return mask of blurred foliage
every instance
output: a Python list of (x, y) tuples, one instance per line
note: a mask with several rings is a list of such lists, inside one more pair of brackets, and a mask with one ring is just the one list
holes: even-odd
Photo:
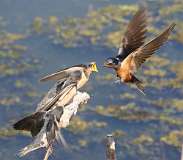
[(151, 120), (155, 118), (154, 115), (144, 110), (141, 110), (136, 107), (135, 103), (130, 103), (128, 104), (127, 104), (123, 106), (110, 106), (106, 108), (106, 107), (101, 106), (97, 106), (95, 111), (99, 114), (108, 116), (112, 116), (123, 120), (132, 120), (139, 121), (144, 120), (142, 121), (147, 120)]
[(121, 137), (126, 136), (127, 133), (124, 131), (118, 129), (114, 131), (113, 131), (112, 135), (117, 138), (117, 137)]
[(171, 1), (174, 2), (170, 4), (169, 2), (169, 5), (161, 8), (160, 11), (159, 10), (161, 16), (169, 16), (173, 14), (175, 14), (179, 12), (183, 12), (183, 2), (181, 1), (176, 1), (178, 2), (174, 1), (175, 2)]
[[(121, 26), (127, 26), (129, 20), (129, 16), (131, 17), (138, 9), (138, 5), (126, 5), (111, 5), (95, 10), (89, 10), (85, 17), (81, 18), (75, 18), (73, 17), (64, 19), (63, 21), (60, 21), (58, 17), (54, 16), (47, 17), (49, 19), (44, 19), (41, 17), (36, 17), (33, 21), (32, 30), (38, 33), (51, 33), (51, 37), (54, 43), (60, 43), (67, 47), (73, 47), (90, 44), (95, 45), (100, 45), (110, 47), (118, 47), (121, 41), (121, 37), (126, 29), (126, 27)], [(174, 2), (171, 7), (170, 3), (169, 6), (163, 7), (159, 10), (159, 15), (155, 19), (149, 16), (149, 21), (150, 23), (148, 27), (148, 32), (155, 35), (159, 34), (163, 29), (156, 26), (156, 23), (164, 21), (167, 25), (171, 23), (169, 16), (178, 12), (182, 12), (183, 4), (182, 2)], [(176, 18), (174, 21), (177, 25), (176, 30), (174, 36), (172, 33), (171, 38), (176, 40), (182, 42), (182, 30), (179, 28), (182, 28), (182, 22)]]
[(171, 125), (176, 125), (180, 126), (183, 125), (183, 122), (181, 118), (178, 118), (172, 117), (166, 114), (166, 112), (162, 113), (154, 113), (147, 110), (141, 108), (137, 106), (133, 103), (129, 103), (123, 106), (107, 106), (109, 107), (98, 106), (96, 107), (95, 112), (101, 115), (110, 116), (111, 116), (118, 119), (129, 121), (152, 121), (156, 120), (164, 122)]
[(163, 99), (160, 99), (153, 102), (153, 104), (157, 105), (157, 106), (165, 108), (170, 108), (168, 109), (172, 108), (177, 110), (175, 111), (183, 111), (183, 100), (181, 99), (174, 98), (170, 99), (165, 99), (167, 100)]
[(20, 135), (29, 136), (31, 135), (27, 132), (21, 131), (17, 131), (12, 128), (7, 128), (9, 127), (5, 128), (1, 128), (0, 131), (0, 138), (11, 137), (16, 135)]
[(44, 21), (43, 18), (39, 17), (35, 17), (32, 23), (32, 27), (35, 32), (39, 34), (39, 33), (43, 32), (44, 25), (43, 22)]
[(94, 121), (87, 121), (82, 119), (78, 116), (77, 116), (73, 117), (73, 118), (71, 122), (71, 124), (70, 124), (68, 129), (72, 132), (76, 134), (76, 133), (80, 133), (85, 132), (89, 129), (94, 127), (95, 128), (102, 128), (106, 126), (107, 124), (106, 122)]
[(148, 135), (142, 134), (141, 135), (133, 140), (133, 144), (137, 144), (135, 145), (146, 143), (153, 143), (154, 141), (152, 137)]
[(166, 135), (161, 137), (161, 141), (169, 145), (172, 145), (176, 147), (181, 147), (182, 145), (183, 135), (183, 131), (182, 130), (180, 131), (176, 130), (174, 131), (174, 130), (170, 132), (170, 133)]
[(12, 97), (8, 97), (10, 98), (7, 97), (2, 99), (0, 99), (0, 105), (8, 106), (13, 105), (14, 105), (20, 102), (20, 98), (18, 97), (14, 97), (16, 96)]
[[(47, 21), (40, 17), (36, 17), (33, 21), (32, 30), (36, 32), (37, 33), (47, 32), (48, 33), (52, 33), (51, 37), (55, 43), (61, 43), (66, 47), (72, 47), (80, 45), (89, 43), (94, 45), (101, 44), (100, 42), (103, 41), (107, 46), (113, 44), (116, 39), (116, 38), (113, 36), (117, 34), (108, 33), (110, 34), (104, 32), (107, 28), (111, 28), (115, 24), (117, 25), (126, 24), (127, 20), (123, 19), (125, 17), (136, 12), (138, 8), (137, 5), (110, 5), (103, 8), (96, 10), (90, 10), (84, 18), (68, 18), (63, 21), (64, 22), (59, 22), (58, 18), (54, 16), (50, 16)], [(121, 31), (118, 35), (120, 34), (121, 36)]]
[[(107, 6), (94, 10), (90, 10), (84, 17), (80, 18), (70, 17), (61, 21), (58, 17), (50, 15), (47, 19), (39, 16), (35, 17), (31, 24), (31, 32), (28, 34), (10, 33), (5, 30), (6, 23), (2, 17), (0, 17), (0, 78), (6, 78), (5, 87), (1, 88), (0, 106), (12, 106), (23, 103), (26, 107), (31, 106), (36, 97), (40, 97), (41, 94), (32, 86), (28, 79), (24, 80), (26, 76), (32, 76), (31, 70), (38, 69), (38, 61), (30, 60), (26, 59), (24, 54), (27, 49), (25, 45), (20, 45), (19, 41), (24, 40), (30, 37), (34, 34), (43, 35), (49, 37), (55, 44), (61, 44), (65, 47), (100, 46), (110, 48), (118, 47), (129, 20), (138, 9), (138, 5), (128, 5), (120, 4)], [(139, 70), (139, 77), (144, 83), (147, 88), (152, 91), (148, 97), (139, 97), (137, 91), (131, 92), (120, 93), (120, 95), (113, 95), (121, 100), (121, 105), (96, 106), (94, 110), (95, 114), (102, 115), (101, 117), (108, 117), (112, 121), (118, 119), (120, 123), (133, 122), (132, 129), (134, 129), (134, 133), (140, 133), (137, 135), (128, 132), (128, 127), (125, 131), (118, 129), (114, 129), (113, 135), (119, 139), (118, 143), (124, 147), (124, 151), (130, 155), (137, 158), (140, 154), (142, 159), (160, 159), (155, 154), (159, 148), (159, 141), (172, 146), (180, 147), (183, 135), (183, 131), (177, 129), (182, 128), (183, 122), (182, 114), (183, 108), (182, 92), (183, 74), (183, 62), (180, 58), (177, 62), (168, 57), (154, 55), (148, 60), (147, 64), (143, 65), (143, 72)], [(171, 36), (170, 46), (175, 41), (179, 42), (181, 46), (183, 42), (183, 24), (182, 20), (183, 4), (181, 0), (170, 1), (170, 4), (163, 0), (157, 2), (159, 7), (155, 12), (150, 10), (149, 16), (148, 33), (149, 37), (147, 41), (158, 34), (167, 26), (172, 22), (176, 22), (176, 27)], [(78, 139), (77, 143), (82, 147), (86, 147), (95, 140), (101, 142), (101, 138), (109, 131), (107, 121), (89, 121), (77, 116), (72, 119), (72, 122), (68, 129), (72, 133), (84, 136)], [(104, 75), (97, 75), (96, 79), (99, 84), (109, 84), (109, 81), (115, 81), (115, 75), (108, 73)], [(23, 134), (27, 135), (27, 133), (18, 132), (8, 127), (0, 129), (0, 138), (14, 136), (18, 134)], [(89, 141), (84, 135), (91, 136), (88, 132), (96, 132)], [(16, 91), (16, 95), (13, 94), (6, 86)], [(169, 91), (173, 94), (171, 95), (164, 93), (164, 90)], [(142, 125), (146, 126), (143, 129), (135, 130)], [(135, 124), (140, 124), (136, 129), (134, 126)], [(162, 51), (165, 56), (166, 49)], [(26, 108), (26, 112), (32, 109)], [(97, 133), (96, 129), (100, 129)], [(176, 93), (174, 95), (172, 90)]]

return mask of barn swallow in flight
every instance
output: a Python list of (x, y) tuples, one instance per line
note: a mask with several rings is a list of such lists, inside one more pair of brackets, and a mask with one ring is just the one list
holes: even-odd
[(104, 62), (104, 66), (108, 68), (113, 68), (120, 79), (120, 82), (129, 83), (135, 84), (139, 90), (140, 91), (144, 94), (144, 87), (142, 82), (136, 78), (134, 74), (138, 68), (140, 68), (143, 63), (158, 49), (167, 41), (171, 31), (174, 29), (175, 24), (173, 23), (168, 27), (158, 36), (144, 45), (144, 41), (146, 37), (145, 34), (147, 30), (146, 28), (147, 26), (147, 13), (146, 9), (142, 8), (134, 15), (134, 16), (127, 26), (127, 29), (122, 39), (118, 52), (118, 56), (109, 58)]
[[(67, 68), (46, 76), (41, 79), (40, 81), (44, 81), (53, 80), (57, 81), (55, 85), (49, 91), (38, 105), (36, 110), (37, 111), (32, 114), (20, 120), (13, 125), (14, 129), (19, 130), (23, 130), (30, 131), (33, 137), (35, 137), (40, 131), (44, 124), (44, 120), (45, 112), (49, 111), (56, 107), (57, 108), (63, 109), (63, 107), (70, 103), (75, 95), (76, 95), (78, 89), (85, 85), (89, 78), (92, 72), (98, 72), (97, 67), (95, 62), (92, 62), (88, 64), (90, 65), (86, 65), (80, 64), (82, 65), (77, 65)], [(62, 114), (62, 111), (58, 113)]]

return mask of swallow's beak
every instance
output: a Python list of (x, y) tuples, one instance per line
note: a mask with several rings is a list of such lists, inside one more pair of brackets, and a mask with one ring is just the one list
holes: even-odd
[(94, 72), (98, 72), (98, 69), (96, 63), (92, 65), (92, 71)]
[(110, 63), (106, 60), (103, 65), (104, 67), (111, 68), (112, 67), (111, 63)]
[(104, 62), (103, 66), (106, 67), (108, 67), (108, 63), (106, 62)]

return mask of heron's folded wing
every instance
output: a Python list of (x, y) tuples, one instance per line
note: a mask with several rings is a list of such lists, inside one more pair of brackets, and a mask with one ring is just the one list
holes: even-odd
[(81, 64), (80, 65), (76, 65), (71, 67), (60, 70), (54, 73), (48, 75), (40, 79), (41, 82), (52, 80), (58, 81), (59, 80), (68, 78), (72, 73), (79, 71), (83, 71), (83, 70), (86, 66)]
[[(61, 81), (58, 81), (49, 91), (40, 103), (39, 103), (37, 108), (36, 111), (46, 111), (50, 109), (58, 100), (61, 102), (63, 98), (64, 99), (66, 95), (68, 97), (65, 98), (70, 98), (70, 99), (74, 98), (72, 96), (74, 95), (73, 90), (76, 92), (77, 88), (77, 83), (81, 78), (82, 74), (81, 71), (74, 71), (76, 72), (72, 72), (68, 78)], [(71, 96), (68, 96), (70, 92), (71, 93), (72, 92)], [(59, 104), (63, 104), (65, 103), (61, 103)]]

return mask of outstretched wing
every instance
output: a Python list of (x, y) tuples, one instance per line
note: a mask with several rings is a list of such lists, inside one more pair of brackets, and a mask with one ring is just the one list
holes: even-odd
[(174, 29), (175, 25), (173, 22), (169, 27), (162, 32), (159, 36), (155, 38), (145, 45), (141, 47), (128, 56), (122, 63), (123, 64), (121, 65), (126, 64), (130, 61), (130, 67), (132, 72), (133, 72), (139, 68), (146, 60), (148, 58), (167, 41), (170, 34), (173, 29)]
[(40, 79), (41, 82), (52, 80), (55, 80), (56, 81), (68, 78), (69, 76), (75, 72), (80, 71), (82, 71), (86, 66), (81, 64), (80, 65), (76, 65), (68, 68), (66, 68), (62, 70), (60, 70), (54, 73), (48, 75)]
[(147, 30), (146, 28), (147, 24), (147, 12), (145, 8), (141, 8), (134, 16), (128, 25), (127, 29), (124, 35), (124, 37), (122, 37), (122, 40), (119, 48), (118, 55), (117, 57), (121, 60), (123, 60), (131, 53), (144, 44), (144, 41), (146, 37), (145, 34)]

